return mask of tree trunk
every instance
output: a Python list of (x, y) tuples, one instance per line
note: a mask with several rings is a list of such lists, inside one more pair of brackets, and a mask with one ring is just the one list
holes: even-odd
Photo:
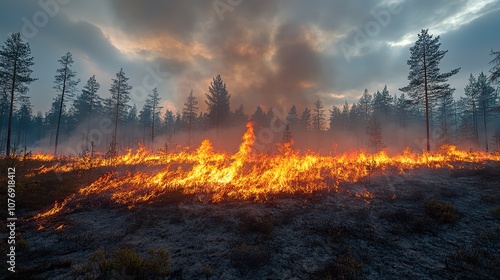
[(486, 103), (484, 99), (483, 100), (483, 116), (484, 128), (485, 146), (485, 150), (487, 153), (489, 149), (488, 145), (487, 128), (487, 122), (486, 111), (487, 113), (486, 107)]
[(65, 89), (66, 85), (67, 71), (65, 68), (65, 74), (63, 82), (63, 86), (62, 91), (60, 105), (59, 110), (57, 127), (56, 131), (55, 144), (54, 156), (57, 156), (58, 144), (59, 133), (60, 127), (60, 123), (63, 109)]
[(120, 77), (118, 81), (117, 96), (116, 106), (115, 121), (114, 132), (113, 136), (112, 143), (111, 143), (113, 151), (116, 151), (117, 145), (117, 130), (119, 115), (119, 109), (120, 95), (121, 79)]
[(430, 149), (430, 138), (429, 119), (429, 107), (428, 88), (427, 71), (426, 52), (424, 48), (424, 58), (423, 56), (424, 64), (424, 84), (425, 100), (425, 104), (426, 124), (426, 139), (427, 145), (426, 143), (426, 148), (429, 153)]
[(8, 125), (7, 135), (6, 146), (6, 157), (10, 157), (10, 151), (11, 133), (12, 119), (14, 102), (15, 84), (17, 72), (17, 58), (19, 50), (17, 48), (16, 53), (16, 58), (14, 62), (14, 67), (12, 80), (11, 89), (11, 96), (9, 112)]

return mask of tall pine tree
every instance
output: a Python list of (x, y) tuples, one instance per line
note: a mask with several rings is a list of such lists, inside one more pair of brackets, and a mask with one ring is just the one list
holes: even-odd
[(197, 112), (198, 108), (197, 106), (198, 102), (196, 97), (193, 95), (193, 91), (191, 90), (190, 94), (187, 96), (186, 101), (184, 104), (183, 112), (182, 113), (182, 117), (184, 125), (188, 130), (188, 146), (191, 147), (191, 137), (192, 129), (194, 126), (195, 122), (197, 118)]
[(6, 156), (10, 158), (11, 152), (11, 141), (12, 123), (15, 97), (16, 93), (19, 95), (26, 94), (28, 85), (37, 79), (31, 77), (32, 72), (31, 68), (34, 64), (29, 44), (22, 41), (20, 33), (14, 33), (9, 37), (1, 48), (0, 53), (0, 82), (5, 83), (2, 87), (5, 91), (10, 94), (9, 99), (8, 123), (7, 127), (6, 146)]
[(422, 30), (414, 46), (410, 48), (410, 59), (406, 62), (410, 67), (410, 71), (408, 77), (409, 85), (399, 89), (408, 94), (411, 98), (425, 106), (426, 124), (426, 145), (427, 151), (430, 151), (430, 137), (429, 118), (430, 102), (439, 96), (450, 91), (450, 85), (446, 83), (449, 78), (459, 72), (460, 68), (457, 68), (445, 73), (440, 73), (439, 64), (441, 60), (448, 51), (440, 50), (439, 36), (434, 38), (428, 32), (428, 30)]
[(230, 95), (227, 90), (226, 85), (219, 74), (213, 80), (209, 88), (209, 94), (206, 94), (207, 99), (205, 102), (208, 107), (208, 114), (207, 114), (210, 126), (216, 128), (217, 132), (217, 139), (218, 135), (219, 128), (227, 123), (230, 112)]
[(61, 68), (57, 69), (54, 82), (55, 83), (54, 88), (57, 91), (59, 103), (60, 101), (59, 107), (57, 125), (55, 139), (54, 156), (57, 156), (59, 135), (62, 114), (64, 105), (69, 98), (73, 97), (73, 93), (77, 85), (80, 81), (79, 79), (75, 79), (76, 72), (71, 69), (73, 63), (74, 63), (71, 52), (68, 52), (57, 61), (61, 64)]
[(132, 88), (128, 83), (129, 78), (127, 78), (122, 68), (116, 75), (116, 78), (112, 79), (111, 89), (110, 87), (111, 99), (114, 104), (114, 127), (113, 134), (110, 147), (108, 155), (111, 156), (117, 156), (117, 135), (119, 120), (127, 114), (128, 105), (127, 104), (130, 99), (129, 93)]

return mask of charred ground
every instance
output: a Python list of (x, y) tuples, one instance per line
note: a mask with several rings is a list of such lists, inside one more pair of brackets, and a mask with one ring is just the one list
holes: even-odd
[[(166, 192), (153, 201), (136, 205), (132, 208), (116, 204), (104, 196), (92, 197), (74, 203), (61, 213), (43, 219), (31, 220), (34, 215), (51, 207), (54, 201), (60, 201), (107, 172), (122, 168), (114, 167), (74, 171), (60, 175), (51, 172), (30, 177), (22, 173), (42, 164), (35, 161), (1, 160), (2, 167), (15, 166), (18, 171), (17, 192), (19, 217), (23, 217), (17, 237), (18, 259), (18, 273), (10, 275), (7, 279), (86, 278), (106, 279), (133, 276), (137, 278), (196, 279), (425, 279), (437, 278), (496, 279), (500, 276), (500, 187), (500, 164), (493, 162), (482, 165), (471, 164), (462, 169), (419, 169), (402, 173), (373, 171), (373, 175), (355, 183), (341, 183), (337, 192), (322, 191), (311, 194), (281, 195), (272, 196), (265, 202), (241, 201), (225, 201), (218, 203), (209, 203), (196, 196), (174, 191)], [(356, 197), (361, 190), (371, 193), (373, 197)], [(6, 244), (3, 237), (2, 247), (4, 252)]]

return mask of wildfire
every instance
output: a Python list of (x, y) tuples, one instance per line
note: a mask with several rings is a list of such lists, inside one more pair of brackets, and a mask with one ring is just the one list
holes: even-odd
[[(143, 166), (140, 171), (119, 171), (120, 169), (105, 174), (90, 184), (81, 188), (77, 193), (67, 198), (61, 203), (56, 203), (53, 208), (37, 215), (35, 219), (47, 217), (62, 212), (68, 204), (75, 205), (89, 196), (107, 199), (115, 203), (133, 207), (138, 203), (149, 202), (162, 195), (167, 195), (172, 190), (188, 195), (198, 196), (199, 199), (214, 202), (230, 199), (265, 201), (271, 196), (282, 194), (306, 194), (321, 190), (338, 191), (340, 182), (356, 182), (377, 172), (389, 172), (403, 173), (407, 170), (419, 168), (461, 168), (470, 163), (484, 163), (488, 161), (500, 161), (500, 155), (476, 151), (462, 151), (453, 146), (443, 146), (439, 151), (416, 153), (407, 149), (397, 156), (389, 156), (383, 151), (376, 154), (370, 154), (360, 151), (331, 156), (323, 156), (312, 152), (302, 153), (292, 148), (293, 143), (279, 144), (279, 153), (273, 155), (258, 153), (252, 150), (255, 139), (252, 123), (248, 123), (239, 152), (232, 155), (215, 151), (210, 141), (205, 139), (195, 151), (186, 150), (174, 153), (155, 154), (142, 147), (135, 152), (128, 150), (125, 154), (112, 159), (96, 158), (73, 158), (50, 165), (41, 167), (35, 172), (44, 173), (53, 171), (62, 173), (77, 170), (82, 170), (105, 166)], [(367, 203), (375, 197), (367, 190), (352, 195), (361, 198)], [(50, 156), (34, 155), (36, 159), (46, 159)], [(159, 168), (147, 168), (155, 165)]]

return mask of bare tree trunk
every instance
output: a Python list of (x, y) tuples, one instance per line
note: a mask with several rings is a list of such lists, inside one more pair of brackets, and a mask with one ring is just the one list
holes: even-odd
[(59, 132), (60, 128), (60, 124), (63, 108), (64, 97), (66, 84), (66, 71), (65, 69), (65, 74), (63, 82), (63, 87), (62, 91), (60, 104), (59, 109), (58, 120), (56, 132), (55, 143), (54, 156), (57, 156), (58, 144)]
[(16, 53), (16, 60), (14, 63), (14, 68), (11, 87), (11, 96), (9, 112), (8, 125), (6, 145), (6, 157), (10, 157), (10, 152), (11, 148), (10, 147), (11, 137), (11, 133), (12, 119), (14, 102), (15, 84), (17, 72), (17, 58), (18, 52), (19, 50), (17, 48)]

